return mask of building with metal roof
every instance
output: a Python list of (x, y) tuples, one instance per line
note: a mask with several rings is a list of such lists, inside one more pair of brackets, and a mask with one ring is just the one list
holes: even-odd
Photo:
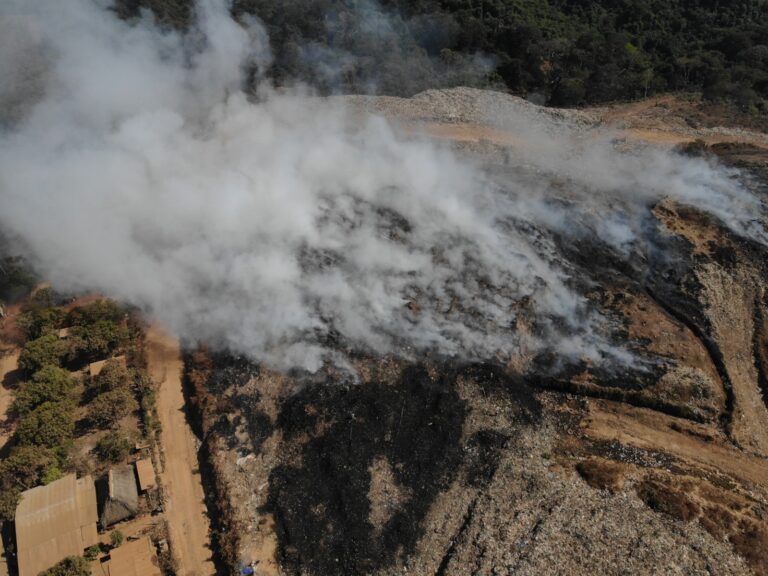
[(105, 571), (108, 576), (162, 576), (154, 547), (148, 537), (143, 537), (138, 540), (126, 543), (111, 551), (109, 561), (105, 563)]
[(139, 486), (141, 493), (156, 487), (156, 480), (154, 468), (150, 459), (146, 458), (147, 459), (142, 459), (135, 462), (136, 469)]
[(16, 510), (15, 522), (19, 576), (35, 576), (68, 556), (81, 555), (86, 548), (98, 543), (97, 522), (97, 506), (94, 482), (90, 476), (77, 479), (74, 473), (44, 486), (40, 486), (23, 492)]

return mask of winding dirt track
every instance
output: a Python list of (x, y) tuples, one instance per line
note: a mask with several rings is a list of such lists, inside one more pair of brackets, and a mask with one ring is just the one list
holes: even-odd
[(161, 439), (165, 460), (161, 477), (166, 496), (166, 517), (170, 531), (172, 549), (179, 563), (177, 573), (182, 576), (208, 576), (216, 573), (212, 559), (209, 536), (209, 524), (197, 456), (197, 442), (186, 419), (182, 383), (183, 364), (178, 341), (155, 325), (147, 330), (146, 347), (149, 372), (154, 381), (159, 384), (157, 407), (162, 428)]

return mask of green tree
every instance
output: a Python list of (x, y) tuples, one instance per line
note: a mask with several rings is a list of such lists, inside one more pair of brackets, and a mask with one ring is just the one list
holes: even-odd
[(60, 308), (46, 306), (42, 307), (36, 306), (24, 311), (17, 321), (17, 324), (24, 333), (27, 340), (36, 339), (43, 335), (54, 331), (60, 326), (65, 314)]
[(42, 368), (47, 365), (59, 365), (63, 354), (61, 342), (55, 334), (49, 333), (27, 343), (21, 353), (18, 362), (19, 368), (28, 374), (33, 374)]
[(22, 416), (28, 413), (45, 402), (54, 402), (65, 399), (76, 384), (68, 371), (53, 365), (48, 365), (35, 372), (29, 381), (23, 384), (17, 393), (12, 406), (12, 410)]
[(114, 425), (122, 418), (126, 416), (138, 408), (138, 405), (131, 391), (127, 389), (117, 389), (96, 396), (88, 405), (88, 420), (92, 425), (102, 429), (108, 428)]
[(0, 521), (13, 520), (20, 495), (22, 491), (39, 485), (50, 471), (57, 468), (57, 461), (54, 455), (50, 450), (36, 446), (15, 446), (6, 459), (0, 461)]
[(112, 320), (98, 320), (92, 324), (73, 326), (70, 330), (67, 353), (67, 359), (72, 362), (93, 361), (108, 356), (122, 343), (128, 340), (128, 331), (126, 327)]
[(7, 256), (7, 246), (0, 245), (0, 279), (0, 299), (7, 302), (14, 302), (32, 290), (37, 282), (37, 279), (21, 257)]
[(131, 440), (128, 436), (117, 431), (112, 430), (97, 442), (94, 451), (101, 461), (106, 462), (118, 463), (125, 459), (130, 452), (133, 444)]
[(85, 558), (77, 556), (70, 556), (61, 561), (53, 567), (39, 574), (39, 576), (90, 576), (91, 574), (89, 563)]
[(24, 490), (37, 486), (50, 469), (57, 466), (57, 459), (50, 449), (39, 446), (30, 445), (14, 447), (9, 456), (0, 463), (0, 484), (4, 488), (14, 485)]
[(125, 311), (114, 301), (105, 299), (74, 308), (67, 316), (67, 324), (71, 326), (86, 326), (94, 324), (99, 321), (108, 321), (116, 324), (122, 322), (125, 316)]
[(15, 512), (22, 491), (17, 487), (12, 486), (8, 488), (3, 488), (0, 492), (0, 521), (12, 521), (15, 516)]
[(67, 401), (47, 402), (38, 407), (21, 419), (14, 434), (20, 445), (31, 445), (52, 448), (57, 448), (66, 445), (72, 438), (75, 426), (74, 415), (74, 405)]
[(88, 386), (90, 390), (96, 393), (103, 393), (123, 388), (128, 390), (132, 385), (132, 380), (131, 373), (122, 362), (115, 360), (109, 360), (104, 365), (100, 373), (91, 379)]

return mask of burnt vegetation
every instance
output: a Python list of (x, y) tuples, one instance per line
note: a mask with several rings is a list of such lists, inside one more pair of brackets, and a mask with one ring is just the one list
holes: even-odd
[[(301, 467), (288, 465), (275, 468), (270, 479), (270, 510), (274, 513), (283, 546), (283, 564), (293, 573), (351, 574), (368, 572), (391, 563), (398, 553), (411, 554), (420, 534), (420, 523), (435, 497), (451, 483), (462, 461), (461, 434), (467, 409), (446, 377), (432, 379), (424, 367), (415, 366), (404, 370), (400, 383), (392, 385), (374, 383), (350, 388), (322, 385), (314, 386), (298, 394), (287, 402), (280, 416), (279, 425), (287, 439), (305, 433), (313, 434), (302, 450)], [(370, 469), (376, 458), (385, 458), (393, 471), (395, 482), (409, 498), (382, 526), (373, 526), (369, 519), (371, 505), (368, 494), (371, 483)], [(317, 433), (321, 425), (326, 431)]]

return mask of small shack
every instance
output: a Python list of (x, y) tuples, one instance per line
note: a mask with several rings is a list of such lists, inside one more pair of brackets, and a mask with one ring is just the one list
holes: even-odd
[(66, 327), (67, 328), (61, 328), (57, 333), (59, 339), (63, 340), (67, 340), (70, 336), (70, 328)]
[(115, 361), (121, 363), (125, 368), (126, 364), (126, 360), (125, 356), (118, 356), (113, 358), (109, 358), (91, 363), (88, 367), (88, 374), (92, 377), (98, 376), (101, 372), (106, 364), (111, 361)]
[(40, 486), (23, 492), (16, 510), (15, 521), (19, 576), (35, 576), (68, 556), (81, 555), (86, 548), (98, 543), (98, 535), (96, 527), (97, 515), (97, 504), (94, 483), (90, 475), (77, 480), (75, 474), (70, 474), (45, 486)]
[(162, 576), (154, 547), (148, 537), (143, 537), (135, 541), (128, 542), (110, 551), (110, 559), (105, 563), (106, 571), (109, 576)]
[(155, 472), (151, 461), (148, 457), (137, 461), (135, 464), (139, 487), (140, 492), (142, 493), (155, 488), (156, 484)]
[(99, 506), (99, 522), (103, 529), (126, 519), (134, 517), (139, 511), (139, 501), (134, 469), (132, 465), (124, 465), (110, 469), (106, 478), (101, 479), (97, 484), (97, 491)]

